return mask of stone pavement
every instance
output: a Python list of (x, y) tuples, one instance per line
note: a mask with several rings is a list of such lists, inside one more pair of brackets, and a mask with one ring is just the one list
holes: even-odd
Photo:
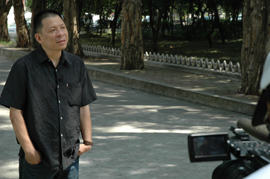
[(149, 61), (145, 61), (145, 69), (141, 70), (134, 70), (130, 71), (124, 70), (119, 70), (120, 66), (120, 57), (92, 52), (86, 52), (84, 53), (88, 56), (85, 60), (90, 76), (93, 78), (107, 82), (123, 86), (141, 90), (166, 96), (176, 99), (181, 99), (227, 110), (252, 115), (258, 100), (258, 96), (246, 95), (241, 94), (238, 92), (241, 86), (241, 80), (239, 74), (238, 76), (231, 73), (226, 74), (214, 72), (209, 72), (202, 70), (186, 68), (176, 65), (171, 65), (158, 62)]
[[(250, 118), (250, 116), (210, 107), (181, 100), (174, 99), (138, 90), (122, 87), (99, 81), (92, 80), (98, 96), (98, 100), (90, 105), (93, 127), (93, 136), (94, 146), (92, 150), (80, 158), (80, 179), (129, 179), (170, 179), (174, 178), (181, 179), (207, 179), (211, 178), (212, 172), (222, 161), (212, 162), (190, 163), (188, 158), (187, 135), (191, 133), (218, 132), (229, 132), (228, 128), (232, 125), (235, 125), (236, 120)], [(11, 179), (18, 178), (18, 145), (16, 144), (15, 137), (8, 115), (8, 109), (0, 106), (0, 149), (2, 152), (0, 156), (0, 179)], [(13, 62), (0, 56), (0, 91), (1, 91)]]
[[(191, 133), (218, 132), (229, 132), (229, 126), (234, 125), (238, 119), (250, 119), (251, 115), (232, 112), (228, 109), (224, 110), (219, 107), (215, 108), (208, 106), (219, 105), (213, 100), (207, 102), (206, 98), (201, 97), (203, 93), (210, 94), (217, 99), (228, 99), (237, 101), (241, 104), (256, 104), (256, 97), (241, 96), (235, 92), (240, 85), (240, 81), (177, 71), (173, 69), (163, 68), (147, 65), (145, 70), (137, 71), (119, 71), (119, 62), (113, 57), (109, 60), (98, 54), (93, 54), (91, 58), (85, 60), (99, 99), (90, 106), (93, 125), (93, 139), (95, 144), (92, 150), (80, 158), (80, 179), (92, 178), (97, 179), (144, 179), (172, 178), (189, 179), (211, 179), (212, 172), (222, 161), (212, 162), (190, 163), (188, 158), (187, 135)], [(2, 153), (0, 157), (0, 179), (18, 178), (18, 163), (17, 158), (18, 146), (15, 141), (15, 136), (8, 117), (8, 110), (0, 105), (0, 149)], [(13, 60), (14, 60), (28, 52), (0, 48), (0, 90), (1, 92)], [(188, 102), (185, 96), (190, 97), (193, 93), (205, 102), (201, 104)], [(135, 89), (126, 88), (119, 85), (130, 87)], [(117, 85), (101, 82), (106, 81)], [(173, 91), (179, 89), (185, 92)]]

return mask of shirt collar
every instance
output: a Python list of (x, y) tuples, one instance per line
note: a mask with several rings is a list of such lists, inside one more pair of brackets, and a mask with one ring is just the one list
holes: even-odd
[[(37, 50), (36, 48), (37, 59), (39, 63), (40, 64), (41, 64), (45, 61), (49, 59), (46, 54), (41, 45), (38, 45)], [(66, 55), (67, 52), (63, 50), (62, 49), (62, 54), (60, 58), (60, 63), (64, 63), (65, 61), (69, 63), (70, 64), (72, 64), (70, 59), (68, 55)]]

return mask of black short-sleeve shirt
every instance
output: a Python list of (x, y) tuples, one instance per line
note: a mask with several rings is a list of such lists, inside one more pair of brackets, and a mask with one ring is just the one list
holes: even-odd
[[(0, 104), (18, 109), (23, 110), (23, 114), (30, 137), (35, 147), (42, 155), (42, 162), (47, 166), (54, 170), (64, 170), (74, 161), (77, 156), (80, 142), (79, 138), (80, 132), (80, 107), (87, 105), (97, 99), (96, 95), (83, 60), (75, 55), (63, 51), (57, 69), (47, 56), (40, 45), (36, 50), (21, 58), (14, 63), (0, 97)], [(19, 154), (22, 157), (24, 153), (21, 147)]]

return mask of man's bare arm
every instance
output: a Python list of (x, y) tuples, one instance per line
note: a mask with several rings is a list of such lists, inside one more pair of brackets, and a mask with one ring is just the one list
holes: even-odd
[[(87, 105), (80, 108), (80, 119), (81, 131), (82, 137), (84, 141), (88, 141), (92, 142), (92, 126), (90, 114), (90, 110), (89, 105)], [(79, 156), (86, 152), (90, 150), (92, 146), (83, 144), (81, 144), (80, 147), (79, 152)]]
[(13, 126), (14, 131), (17, 138), (25, 153), (25, 158), (28, 163), (33, 164), (37, 164), (41, 161), (41, 157), (39, 153), (35, 148), (29, 136), (29, 135), (23, 116), (23, 111), (15, 108), (10, 107), (10, 119)]

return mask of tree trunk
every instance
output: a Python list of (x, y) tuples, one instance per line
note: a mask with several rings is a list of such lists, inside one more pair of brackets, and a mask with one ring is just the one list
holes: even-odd
[(173, 17), (174, 13), (173, 9), (174, 11), (174, 0), (172, 0), (171, 8), (170, 15), (170, 22), (171, 34), (171, 38), (174, 38), (174, 18)]
[(141, 0), (123, 0), (122, 7), (122, 12), (121, 33), (121, 43), (122, 45), (121, 50), (122, 54), (121, 59), (121, 69), (124, 70), (134, 70), (143, 69), (144, 67), (143, 49), (142, 32), (141, 34), (142, 23), (141, 18), (142, 20), (142, 9)]
[(37, 32), (34, 32), (34, 22), (33, 24), (34, 17), (36, 14), (46, 9), (46, 0), (41, 0), (42, 1), (40, 4), (40, 0), (34, 0), (32, 2), (32, 7), (31, 11), (32, 9), (31, 25), (30, 36), (31, 46), (32, 48), (36, 48), (38, 46), (38, 42), (35, 39), (35, 33)]
[(215, 16), (214, 17), (213, 23), (210, 31), (207, 36), (207, 40), (209, 41), (209, 47), (210, 49), (212, 47), (212, 43), (211, 36), (214, 31), (215, 27), (217, 26), (219, 29), (219, 31), (221, 35), (221, 39), (223, 44), (225, 43), (225, 38), (223, 32), (223, 30), (220, 24), (219, 16), (217, 7), (215, 2), (213, 1), (215, 0), (210, 0), (209, 3), (209, 8), (214, 11)]
[(242, 81), (241, 92), (245, 94), (250, 95), (258, 94), (259, 85), (260, 79), (262, 72), (263, 67), (266, 57), (270, 50), (270, 29), (268, 24), (270, 24), (270, 4), (268, 0), (246, 0), (244, 5), (243, 18), (243, 41), (241, 55), (241, 75)]
[(150, 26), (152, 30), (153, 38), (152, 40), (153, 44), (153, 52), (157, 52), (158, 50), (158, 38), (161, 26), (161, 22), (162, 16), (166, 11), (168, 6), (169, 1), (163, 1), (163, 4), (161, 9), (159, 10), (157, 22), (154, 22), (152, 3), (153, 3), (152, 0), (149, 0), (148, 3), (149, 10), (150, 16)]
[(116, 30), (117, 20), (121, 11), (122, 0), (120, 0), (116, 2), (115, 7), (115, 11), (114, 18), (112, 24), (112, 29), (111, 27), (112, 31), (111, 44), (113, 47), (115, 44), (115, 34)]
[(79, 22), (77, 17), (79, 16), (79, 10), (77, 7), (78, 0), (65, 0), (63, 3), (64, 16), (64, 20), (67, 28), (68, 29), (68, 33), (69, 39), (66, 50), (67, 51), (69, 52), (77, 55), (83, 57), (84, 55), (82, 48), (79, 42), (79, 35), (78, 28)]
[(208, 33), (206, 38), (207, 38), (209, 44), (209, 48), (213, 47), (212, 46), (212, 41), (211, 36), (213, 33), (215, 28), (216, 20), (214, 20), (211, 28), (209, 33)]
[(22, 0), (12, 0), (13, 6), (14, 6), (15, 20), (16, 25), (17, 39), (17, 47), (30, 47), (29, 31), (24, 15), (23, 3)]
[(104, 19), (103, 15), (100, 15), (99, 24), (99, 33), (100, 37), (102, 37), (103, 25), (103, 19), (104, 21), (103, 17)]
[(9, 12), (12, 5), (12, 3), (10, 0), (6, 5), (6, 0), (0, 0), (0, 20), (1, 18), (0, 23), (0, 41), (6, 41), (6, 42), (10, 41), (10, 38), (8, 33), (7, 22), (7, 17)]
[(214, 0), (213, 1), (213, 8), (215, 9), (213, 9), (215, 13), (216, 26), (217, 25), (218, 26), (220, 34), (221, 34), (221, 38), (223, 45), (225, 43), (225, 39), (222, 27), (220, 23), (220, 20), (218, 11), (216, 3), (215, 4)]

